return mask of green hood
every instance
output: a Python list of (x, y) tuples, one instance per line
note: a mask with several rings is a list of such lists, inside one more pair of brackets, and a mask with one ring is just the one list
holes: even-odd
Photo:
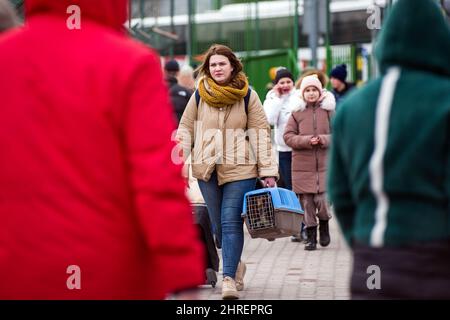
[(380, 62), (381, 71), (384, 73), (389, 66), (395, 65), (437, 73), (450, 76), (450, 25), (445, 19), (435, 0), (398, 0), (392, 9), (385, 24), (383, 25), (378, 45), (374, 52)]

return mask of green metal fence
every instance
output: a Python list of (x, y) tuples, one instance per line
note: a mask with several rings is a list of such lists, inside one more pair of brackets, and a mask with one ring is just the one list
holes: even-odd
[[(299, 25), (304, 23), (303, 16), (299, 17), (297, 8), (301, 9), (302, 1), (279, 1), (273, 0), (273, 12), (278, 14), (282, 10), (282, 15), (268, 17), (265, 7), (268, 3), (261, 1), (216, 0), (133, 0), (131, 12), (134, 18), (141, 17), (154, 18), (154, 23), (159, 29), (177, 36), (175, 40), (155, 32), (154, 28), (148, 25), (137, 27), (134, 36), (147, 43), (158, 51), (163, 56), (182, 56), (187, 55), (189, 63), (198, 65), (202, 55), (213, 43), (225, 44), (241, 54), (245, 64), (251, 64), (251, 67), (246, 67), (246, 72), (254, 82), (259, 77), (264, 77), (255, 86), (260, 94), (264, 91), (262, 82), (267, 82), (268, 68), (276, 66), (284, 66), (290, 68), (297, 76), (299, 65), (305, 66), (305, 61), (302, 56), (297, 62), (297, 49), (308, 44), (307, 37), (301, 33), (302, 29)], [(333, 39), (330, 35), (331, 19), (328, 11), (327, 18), (327, 30), (324, 44), (326, 48), (326, 67), (320, 67), (328, 74), (333, 66), (343, 63), (347, 64), (349, 72), (348, 80), (352, 82), (361, 82), (361, 58), (358, 52), (358, 45), (333, 46)], [(285, 57), (275, 64), (272, 55), (273, 50), (281, 50)], [(172, 16), (171, 27), (167, 23), (168, 13)], [(231, 10), (239, 7), (239, 12)], [(173, 15), (178, 19), (175, 23)], [(229, 5), (236, 2), (241, 4)], [(160, 22), (165, 20), (165, 24)]]
[(244, 66), (244, 70), (248, 77), (250, 84), (253, 88), (257, 92), (261, 99), (265, 98), (267, 91), (267, 86), (272, 80), (269, 73), (271, 68), (283, 66), (292, 71), (295, 76), (299, 73), (296, 54), (292, 49), (280, 49), (278, 50), (270, 50), (251, 53), (247, 52), (240, 55), (242, 61)]
[(337, 65), (342, 64), (346, 64), (348, 73), (347, 80), (351, 82), (355, 82), (357, 78), (357, 70), (356, 49), (355, 45), (348, 45), (346, 46), (339, 46), (331, 47), (330, 53), (331, 63), (332, 68)]

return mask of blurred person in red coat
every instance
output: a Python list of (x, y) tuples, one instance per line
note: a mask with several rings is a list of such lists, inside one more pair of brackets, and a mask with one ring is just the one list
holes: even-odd
[(127, 38), (123, 27), (127, 11), (127, 0), (26, 0), (26, 23), (24, 28), (9, 32), (0, 39), (0, 90), (1, 103), (0, 132), (0, 299), (164, 299), (171, 293), (191, 289), (204, 282), (203, 253), (184, 191), (181, 168), (172, 163), (170, 137), (175, 125), (158, 57), (144, 46)]

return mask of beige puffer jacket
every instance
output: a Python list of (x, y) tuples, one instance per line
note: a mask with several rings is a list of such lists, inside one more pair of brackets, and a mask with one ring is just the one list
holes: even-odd
[[(259, 98), (256, 92), (252, 90), (249, 101), (247, 115), (245, 111), (245, 104), (243, 99), (233, 105), (226, 106), (219, 108), (209, 106), (202, 98), (198, 106), (194, 94), (189, 101), (181, 119), (176, 138), (183, 149), (184, 157), (192, 156), (192, 173), (195, 178), (205, 181), (209, 180), (212, 173), (216, 170), (219, 185), (235, 181), (259, 177), (278, 177), (278, 165), (271, 145), (270, 128)], [(248, 139), (245, 133), (246, 128)]]

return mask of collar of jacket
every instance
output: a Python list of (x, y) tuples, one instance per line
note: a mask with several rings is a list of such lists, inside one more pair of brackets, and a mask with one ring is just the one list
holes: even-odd
[[(328, 111), (334, 111), (336, 106), (336, 103), (334, 95), (330, 92), (328, 90), (324, 89), (320, 98), (319, 97), (320, 108), (321, 108)], [(300, 97), (298, 106), (296, 106), (293, 110), (293, 112), (300, 111), (304, 111), (306, 108), (307, 104), (304, 100), (304, 99)]]

